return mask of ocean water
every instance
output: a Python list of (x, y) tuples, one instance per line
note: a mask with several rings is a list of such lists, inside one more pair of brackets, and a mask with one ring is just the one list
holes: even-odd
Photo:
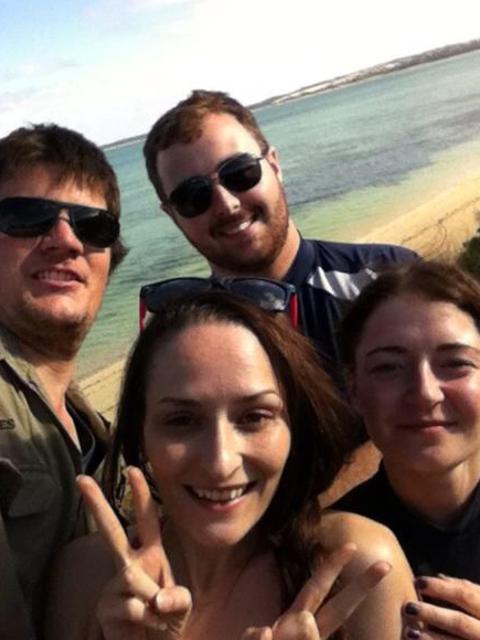
[[(447, 188), (480, 166), (480, 51), (388, 75), (281, 105), (256, 110), (256, 116), (269, 141), (279, 152), (290, 211), (301, 232), (307, 237), (351, 240), (413, 208), (439, 190)], [(122, 196), (122, 231), (131, 252), (112, 278), (99, 316), (80, 353), (78, 373), (84, 377), (126, 355), (137, 331), (137, 304), (139, 287), (147, 282), (180, 275), (204, 275), (209, 273), (205, 263), (190, 246), (167, 216), (161, 212), (154, 192), (146, 177), (142, 153), (142, 142), (109, 148), (107, 155), (118, 174)]]

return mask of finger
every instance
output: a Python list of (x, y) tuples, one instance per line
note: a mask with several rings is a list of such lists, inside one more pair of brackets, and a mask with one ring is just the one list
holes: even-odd
[(403, 633), (402, 638), (405, 640), (454, 640), (450, 634), (447, 635), (428, 630), (422, 630), (415, 627), (406, 626)]
[(301, 611), (297, 612), (292, 612), (282, 616), (273, 627), (273, 640), (321, 640), (319, 630), (315, 619), (312, 613), (308, 611)]
[(112, 602), (107, 605), (100, 605), (98, 615), (100, 623), (104, 632), (108, 630), (116, 627), (120, 624), (124, 628), (126, 623), (140, 626), (144, 628), (160, 631), (165, 631), (168, 627), (167, 622), (160, 617), (149, 605), (139, 598), (129, 596), (125, 596)]
[(349, 543), (329, 554), (318, 565), (315, 569), (312, 576), (300, 591), (288, 611), (290, 612), (301, 611), (309, 611), (314, 614), (330, 591), (335, 581), (345, 566), (351, 560), (357, 549), (356, 545)]
[(94, 518), (100, 533), (110, 549), (114, 558), (115, 562), (119, 568), (127, 566), (130, 560), (130, 545), (125, 532), (120, 522), (96, 482), (90, 476), (79, 475), (75, 481)]
[(424, 595), (453, 604), (476, 617), (480, 619), (480, 586), (467, 580), (443, 576), (441, 577), (420, 577), (415, 580), (415, 586), (418, 592)]
[(404, 608), (404, 613), (406, 620), (410, 623), (415, 622), (415, 624), (422, 623), (433, 627), (440, 632), (450, 635), (463, 640), (480, 640), (480, 621), (466, 613), (422, 602), (409, 602)]
[(190, 591), (184, 587), (177, 586), (169, 588), (165, 588), (157, 591), (152, 604), (157, 612), (161, 614), (180, 613), (189, 613), (192, 607), (192, 601)]
[(272, 640), (272, 632), (271, 628), (267, 627), (259, 628), (249, 627), (242, 636), (241, 640)]
[(136, 517), (136, 527), (138, 536), (142, 546), (162, 546), (161, 541), (161, 534), (159, 522), (159, 516), (157, 506), (152, 498), (149, 486), (141, 470), (132, 466), (127, 468), (127, 477), (131, 489)]
[(323, 605), (315, 616), (321, 637), (327, 637), (343, 625), (367, 596), (370, 590), (376, 586), (391, 570), (391, 565), (383, 561), (379, 561), (370, 566), (334, 596), (324, 605)]

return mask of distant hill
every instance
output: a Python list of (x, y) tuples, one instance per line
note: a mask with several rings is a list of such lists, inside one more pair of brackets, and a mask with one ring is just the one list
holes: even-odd
[(250, 105), (251, 110), (269, 105), (281, 104), (288, 101), (326, 91), (374, 77), (390, 73), (410, 67), (435, 61), (480, 49), (480, 38), (463, 43), (449, 45), (426, 51), (422, 53), (396, 59), (324, 81), (303, 87), (290, 93), (277, 95)]
[[(296, 99), (330, 90), (381, 75), (390, 73), (411, 67), (474, 51), (480, 49), (480, 39), (476, 39), (467, 42), (444, 46), (413, 55), (395, 59), (347, 74), (302, 87), (292, 92), (271, 97), (259, 102), (249, 105), (250, 110), (270, 105), (281, 104)], [(104, 150), (122, 146), (145, 139), (146, 133), (122, 139), (102, 146)]]

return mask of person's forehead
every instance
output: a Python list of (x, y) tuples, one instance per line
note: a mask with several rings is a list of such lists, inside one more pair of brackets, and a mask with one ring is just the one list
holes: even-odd
[(461, 341), (467, 344), (480, 343), (480, 336), (473, 319), (470, 315), (451, 302), (438, 300), (429, 300), (419, 296), (404, 294), (384, 301), (371, 315), (366, 324), (362, 333), (357, 350), (360, 353), (381, 343), (432, 346), (445, 342)]
[(0, 199), (11, 197), (36, 197), (62, 201), (106, 208), (106, 200), (100, 185), (95, 189), (84, 181), (80, 182), (72, 176), (63, 176), (58, 168), (52, 165), (38, 164), (30, 166), (19, 167), (17, 171), (0, 182)]
[(227, 158), (239, 152), (247, 152), (258, 156), (261, 152), (260, 145), (252, 133), (233, 116), (229, 114), (209, 114), (204, 117), (200, 125), (201, 133), (199, 138), (190, 143), (176, 143), (158, 153), (157, 158), (157, 170), (166, 187), (170, 181), (174, 182), (193, 175), (202, 175), (212, 173), (220, 163)]

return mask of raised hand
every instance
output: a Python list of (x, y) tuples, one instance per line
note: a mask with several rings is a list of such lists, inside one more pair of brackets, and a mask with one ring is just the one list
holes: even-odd
[(131, 488), (136, 520), (137, 546), (131, 544), (121, 524), (98, 486), (92, 478), (85, 476), (78, 476), (77, 484), (97, 524), (99, 530), (111, 552), (119, 573), (105, 588), (97, 610), (99, 620), (105, 640), (178, 640), (181, 636), (192, 607), (191, 593), (185, 588), (175, 585), (169, 562), (163, 548), (157, 508), (151, 496), (147, 482), (139, 469), (129, 468), (126, 474)]
[(461, 611), (423, 602), (408, 603), (404, 609), (405, 616), (410, 624), (425, 625), (423, 629), (413, 628), (406, 629), (406, 637), (415, 640), (448, 640), (452, 639), (473, 640), (480, 640), (480, 586), (467, 580), (442, 576), (440, 577), (419, 577), (415, 582), (416, 589), (421, 595), (440, 600), (458, 607)]
[(356, 545), (346, 544), (326, 557), (322, 563), (317, 566), (312, 576), (298, 594), (290, 608), (276, 621), (272, 628), (249, 628), (243, 636), (241, 640), (325, 640), (348, 619), (376, 584), (390, 571), (391, 567), (388, 563), (381, 561), (373, 564), (335, 595), (323, 604), (335, 581), (356, 552)]

